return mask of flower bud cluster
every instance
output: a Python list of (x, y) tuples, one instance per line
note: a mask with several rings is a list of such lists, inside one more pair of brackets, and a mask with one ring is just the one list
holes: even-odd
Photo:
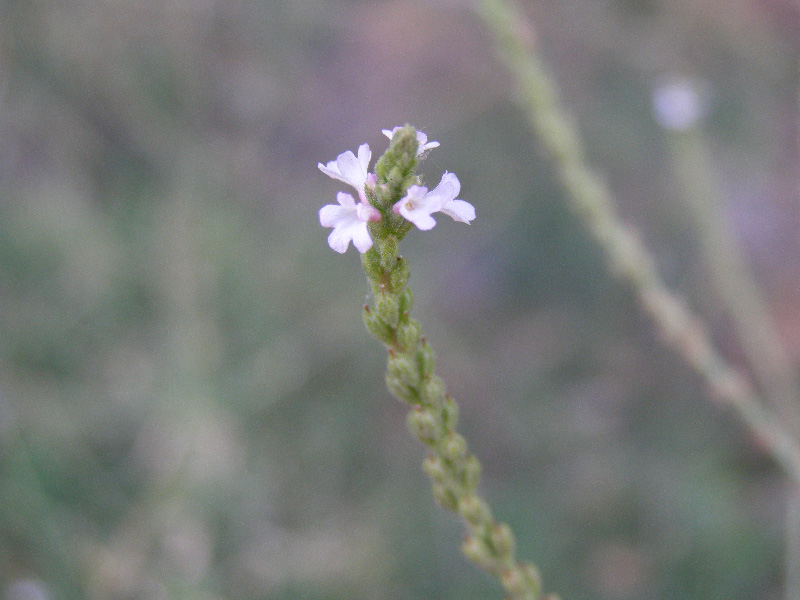
[[(336, 162), (320, 168), (333, 177), (349, 172), (354, 183), (363, 184), (362, 201), (380, 214), (380, 218), (363, 223), (364, 229), (352, 238), (362, 257), (362, 264), (371, 286), (373, 305), (364, 307), (363, 316), (366, 327), (388, 350), (386, 384), (392, 395), (411, 406), (407, 421), (410, 430), (430, 451), (422, 467), (432, 482), (434, 496), (438, 503), (463, 517), (468, 531), (461, 549), (469, 559), (495, 576), (513, 600), (536, 600), (540, 597), (538, 575), (535, 567), (515, 562), (514, 539), (509, 526), (495, 521), (487, 503), (476, 494), (481, 468), (479, 461), (469, 450), (465, 438), (457, 433), (458, 407), (453, 398), (447, 394), (444, 382), (435, 373), (435, 353), (421, 333), (419, 322), (409, 317), (414, 299), (408, 286), (409, 268), (406, 260), (399, 256), (398, 243), (414, 223), (420, 229), (430, 229), (435, 224), (428, 209), (434, 207), (459, 220), (469, 221), (475, 215), (470, 204), (454, 199), (460, 186), (455, 175), (445, 173), (439, 186), (431, 192), (420, 186), (416, 170), (420, 157), (436, 144), (410, 126), (383, 132), (392, 139), (388, 150), (377, 162), (374, 175), (367, 173), (368, 149), (359, 151), (359, 157), (342, 155)], [(371, 244), (363, 249), (361, 234), (368, 231)]]

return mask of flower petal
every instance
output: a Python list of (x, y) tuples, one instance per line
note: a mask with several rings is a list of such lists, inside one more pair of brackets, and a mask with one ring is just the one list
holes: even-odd
[(328, 237), (328, 243), (331, 249), (339, 253), (345, 253), (352, 237), (346, 228), (335, 227)]
[(352, 152), (348, 151), (340, 155), (337, 160), (337, 164), (338, 170), (341, 175), (340, 179), (358, 189), (362, 188), (366, 180), (366, 169), (362, 168), (361, 160), (355, 156)]
[(401, 215), (407, 220), (411, 222), (421, 230), (430, 230), (435, 226), (436, 222), (430, 215), (438, 209), (435, 198), (430, 196), (426, 187), (414, 185), (409, 188), (405, 197), (395, 204), (392, 211)]
[(338, 167), (337, 161), (331, 161), (324, 165), (318, 162), (318, 168), (325, 174), (332, 178), (348, 183), (343, 179)]
[(333, 227), (333, 231), (328, 235), (328, 245), (337, 252), (342, 253), (346, 252), (350, 242), (362, 253), (369, 249), (373, 244), (367, 225), (369, 220), (377, 220), (381, 218), (380, 212), (369, 204), (357, 203), (351, 194), (340, 191), (337, 195), (338, 205), (327, 205), (322, 207), (319, 212), (320, 224), (325, 227)]
[(331, 161), (324, 165), (318, 162), (318, 168), (324, 173), (330, 177), (351, 185), (359, 192), (359, 197), (364, 194), (364, 186), (368, 177), (368, 170), (371, 153), (368, 144), (362, 144), (358, 150), (358, 157), (351, 151), (347, 151), (339, 155), (335, 161)]
[(357, 249), (362, 254), (368, 250), (373, 246), (373, 241), (370, 236), (366, 222), (362, 222), (358, 227), (354, 227), (352, 231), (352, 238), (353, 244)]
[(476, 216), (474, 207), (468, 202), (459, 199), (455, 199), (445, 203), (445, 205), (439, 210), (457, 221), (467, 223), (469, 224)]
[(407, 220), (411, 222), (419, 229), (423, 231), (431, 230), (436, 224), (435, 220), (429, 213), (419, 210), (413, 212), (409, 211), (404, 212), (401, 208), (401, 213)]
[(368, 144), (365, 143), (359, 146), (358, 153), (358, 158), (364, 173), (367, 173), (369, 165), (371, 158), (371, 151)]
[(319, 212), (319, 217), (320, 225), (324, 227), (335, 227), (340, 220), (340, 214), (342, 210), (342, 207), (334, 205), (324, 205)]
[(460, 182), (454, 173), (445, 172), (442, 176), (440, 182), (432, 192), (438, 192), (445, 201), (455, 199), (460, 191)]

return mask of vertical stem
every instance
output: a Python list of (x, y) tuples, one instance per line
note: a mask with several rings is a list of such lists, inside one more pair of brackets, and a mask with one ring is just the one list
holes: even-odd
[(503, 587), (511, 600), (539, 600), (541, 596), (540, 576), (535, 564), (518, 562), (515, 556), (515, 539), (508, 524), (496, 521), (488, 504), (477, 492), (481, 468), (480, 461), (469, 451), (466, 439), (456, 431), (458, 405), (446, 391), (444, 382), (435, 372), (435, 354), (422, 334), (419, 322), (410, 317), (413, 299), (407, 284), (410, 275), (407, 261), (398, 254), (398, 243), (409, 229), (402, 219), (394, 219), (388, 210), (418, 180), (415, 173), (418, 157), (416, 131), (408, 125), (394, 135), (389, 148), (376, 164), (376, 184), (373, 194), (376, 206), (383, 209), (383, 218), (370, 228), (375, 246), (362, 254), (362, 264), (374, 295), (373, 306), (365, 306), (363, 316), (366, 327), (386, 347), (388, 354), (386, 381), (388, 389), (396, 398), (409, 405), (408, 428), (429, 450), (422, 468), (431, 480), (434, 498), (443, 507), (461, 516), (467, 529), (461, 550), (468, 559), (495, 577)]
[(799, 383), (791, 361), (759, 287), (750, 275), (740, 248), (726, 223), (721, 207), (721, 193), (715, 184), (706, 145), (698, 128), (692, 128), (685, 131), (672, 133), (669, 138), (675, 170), (684, 191), (685, 201), (700, 236), (704, 256), (714, 287), (731, 316), (744, 352), (766, 397), (788, 430), (796, 437), (800, 431), (800, 404), (798, 400)]

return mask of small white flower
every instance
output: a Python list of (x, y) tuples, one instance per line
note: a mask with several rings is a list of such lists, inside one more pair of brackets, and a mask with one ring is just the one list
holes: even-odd
[(408, 190), (406, 196), (393, 206), (393, 212), (399, 214), (422, 230), (431, 230), (437, 222), (430, 215), (435, 212), (443, 212), (457, 221), (467, 223), (475, 218), (475, 209), (470, 203), (456, 198), (460, 190), (460, 183), (455, 174), (445, 172), (439, 184), (431, 192), (424, 186), (411, 186)]
[[(416, 138), (418, 142), (417, 156), (421, 156), (429, 150), (439, 146), (439, 142), (434, 141), (430, 142), (427, 141), (427, 135), (420, 131), (416, 131)], [(381, 132), (391, 140), (396, 132), (403, 128), (399, 126), (391, 130), (385, 129)]]
[(320, 224), (324, 227), (332, 227), (333, 229), (328, 238), (329, 246), (336, 252), (345, 253), (351, 240), (360, 253), (364, 253), (372, 247), (373, 243), (368, 231), (367, 222), (381, 219), (380, 212), (372, 206), (365, 202), (356, 203), (352, 195), (344, 192), (338, 192), (337, 197), (338, 205), (327, 205), (322, 207), (319, 212)]
[(356, 189), (362, 202), (366, 202), (366, 198), (364, 188), (370, 178), (368, 171), (369, 164), (371, 157), (371, 151), (368, 144), (362, 144), (358, 150), (358, 157), (355, 156), (352, 151), (347, 151), (339, 155), (335, 161), (329, 161), (326, 166), (318, 162), (318, 168), (324, 173), (330, 177), (341, 181), (350, 185)]
[(675, 131), (686, 131), (698, 125), (708, 112), (710, 92), (708, 84), (702, 81), (697, 81), (686, 78), (662, 81), (655, 89), (652, 96), (653, 108), (656, 121), (664, 128)]

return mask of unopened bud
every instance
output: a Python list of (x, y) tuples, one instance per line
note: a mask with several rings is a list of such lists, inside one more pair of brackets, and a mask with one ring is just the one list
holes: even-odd
[(387, 151), (378, 160), (375, 167), (375, 172), (380, 183), (388, 183), (394, 192), (399, 193), (411, 186), (417, 165), (417, 156), (418, 142), (415, 129), (409, 124), (394, 133)]
[(440, 459), (435, 454), (429, 454), (423, 461), (422, 467), (424, 471), (433, 482), (443, 483), (447, 478), (447, 474), (444, 469)]
[(470, 454), (462, 461), (461, 468), (461, 482), (466, 490), (473, 491), (478, 487), (481, 473), (481, 465), (478, 459), (474, 455)]
[(445, 396), (445, 386), (443, 380), (437, 376), (433, 376), (423, 383), (422, 396), (429, 405), (436, 406), (440, 406), (444, 400)]
[(413, 387), (417, 385), (418, 379), (418, 375), (415, 368), (405, 355), (398, 355), (390, 350), (390, 357), (388, 361), (388, 370), (390, 374), (405, 384)]
[(399, 313), (399, 306), (397, 296), (391, 293), (383, 291), (376, 299), (376, 312), (390, 327), (394, 328), (398, 325), (400, 316)]
[(406, 384), (398, 378), (390, 373), (387, 372), (386, 377), (386, 385), (392, 395), (404, 402), (416, 404), (418, 400), (418, 395), (415, 389)]
[(539, 571), (536, 566), (530, 563), (523, 563), (520, 567), (520, 572), (526, 583), (526, 588), (532, 592), (536, 598), (538, 597), (541, 587), (541, 576)]
[(365, 305), (362, 314), (364, 322), (368, 330), (379, 340), (385, 344), (390, 345), (394, 342), (394, 329), (388, 324), (377, 314), (369, 308), (369, 306)]
[[(396, 291), (405, 288), (410, 276), (410, 270), (408, 265), (408, 261), (403, 258), (398, 256), (394, 265), (391, 269), (390, 276), (390, 281), (392, 288)], [(403, 309), (407, 311), (410, 310), (410, 304), (408, 307)]]
[(500, 574), (499, 580), (504, 589), (509, 593), (512, 598), (522, 597), (528, 590), (526, 587), (524, 578), (518, 569), (514, 568), (515, 569), (505, 569)]
[(443, 425), (450, 429), (455, 429), (457, 424), (459, 408), (452, 396), (446, 395), (441, 407)]
[(470, 560), (479, 566), (490, 571), (494, 565), (494, 561), (490, 550), (485, 543), (476, 537), (472, 536), (467, 536), (462, 543), (461, 549), (464, 555)]
[(399, 310), (401, 314), (410, 312), (413, 305), (413, 296), (410, 288), (406, 286), (403, 288), (399, 298)]
[(441, 426), (432, 413), (428, 410), (416, 406), (409, 414), (407, 419), (409, 427), (414, 435), (421, 441), (427, 444), (432, 445), (441, 436)]
[(414, 319), (408, 319), (408, 321), (399, 325), (397, 332), (397, 341), (404, 350), (412, 350), (416, 348), (420, 338), (420, 327), (419, 322)]
[(498, 556), (507, 557), (513, 556), (515, 545), (513, 534), (509, 526), (504, 523), (498, 523), (493, 526), (490, 535), (490, 541)]
[(393, 236), (388, 236), (380, 242), (380, 265), (385, 270), (389, 270), (393, 268), (397, 260), (398, 248), (398, 240)]
[(477, 529), (492, 521), (492, 516), (490, 508), (482, 499), (475, 495), (471, 494), (464, 497), (459, 501), (458, 508), (458, 512), (467, 522), (473, 529)]
[(382, 270), (380, 264), (380, 255), (374, 246), (367, 251), (361, 254), (362, 265), (368, 278), (374, 281), (380, 278)]
[(452, 463), (457, 464), (461, 463), (467, 454), (467, 444), (465, 439), (457, 433), (451, 432), (443, 442), (441, 448), (441, 453), (444, 458)]
[(435, 364), (435, 354), (431, 346), (426, 341), (424, 337), (421, 340), (421, 344), (419, 349), (417, 352), (417, 359), (420, 369), (421, 376), (424, 378), (433, 375)]
[(442, 483), (434, 482), (432, 488), (434, 498), (439, 505), (448, 510), (455, 512), (458, 501), (452, 490)]

